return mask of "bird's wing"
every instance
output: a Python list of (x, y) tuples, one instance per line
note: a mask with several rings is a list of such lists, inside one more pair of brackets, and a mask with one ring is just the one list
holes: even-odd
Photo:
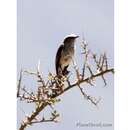
[(59, 64), (61, 56), (61, 52), (62, 52), (64, 45), (60, 45), (60, 47), (59, 47), (57, 52), (55, 61), (56, 73), (58, 75)]

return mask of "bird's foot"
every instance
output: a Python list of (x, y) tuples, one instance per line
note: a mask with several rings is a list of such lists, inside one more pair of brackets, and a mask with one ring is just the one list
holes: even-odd
[(63, 75), (66, 76), (71, 72), (67, 70), (63, 72)]

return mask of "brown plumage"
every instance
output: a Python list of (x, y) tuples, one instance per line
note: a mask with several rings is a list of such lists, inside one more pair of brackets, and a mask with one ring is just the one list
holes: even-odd
[(55, 61), (56, 73), (58, 77), (61, 77), (62, 75), (64, 76), (68, 74), (69, 72), (67, 69), (71, 62), (73, 58), (74, 54), (74, 47), (75, 39), (79, 36), (72, 34), (68, 36), (64, 39), (62, 46), (61, 44), (60, 47), (59, 47), (57, 52)]

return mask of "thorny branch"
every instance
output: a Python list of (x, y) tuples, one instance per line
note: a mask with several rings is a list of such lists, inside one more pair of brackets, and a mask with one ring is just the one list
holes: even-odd
[[(76, 78), (74, 83), (71, 83), (70, 77), (66, 76), (67, 77), (64, 76), (60, 79), (55, 75), (51, 73), (48, 74), (48, 76), (47, 80), (44, 80), (40, 71), (40, 61), (38, 64), (36, 72), (26, 71), (28, 70), (22, 71), (21, 69), (19, 80), (18, 79), (17, 98), (21, 101), (23, 101), (29, 103), (34, 103), (35, 107), (35, 109), (28, 117), (27, 114), (20, 125), (19, 130), (24, 130), (27, 126), (32, 125), (37, 123), (48, 122), (55, 122), (59, 121), (56, 119), (61, 115), (54, 109), (53, 105), (61, 100), (56, 98), (68, 91), (77, 86), (79, 89), (84, 98), (88, 100), (93, 104), (97, 106), (98, 103), (100, 102), (101, 98), (97, 99), (95, 97), (91, 96), (86, 92), (83, 89), (82, 83), (85, 83), (94, 86), (94, 83), (97, 77), (101, 77), (106, 87), (107, 83), (105, 78), (105, 74), (110, 73), (108, 72), (114, 73), (114, 69), (109, 67), (107, 57), (105, 53), (103, 55), (99, 55), (91, 53), (87, 48), (88, 48), (88, 46), (85, 40), (83, 40), (82, 45), (83, 52), (81, 53), (84, 58), (83, 66), (81, 71), (78, 67), (78, 66), (74, 60), (73, 66), (74, 70), (75, 77), (74, 75), (72, 76)], [(27, 74), (30, 76), (35, 76), (37, 79), (37, 90), (34, 92), (29, 92), (26, 87), (21, 85), (22, 77)], [(45, 110), (43, 109), (47, 107), (48, 105), (51, 109), (50, 114), (51, 112), (50, 118), (47, 118), (43, 115), (40, 119), (38, 118), (41, 114), (39, 113)], [(90, 60), (93, 60), (95, 64), (91, 64)]]

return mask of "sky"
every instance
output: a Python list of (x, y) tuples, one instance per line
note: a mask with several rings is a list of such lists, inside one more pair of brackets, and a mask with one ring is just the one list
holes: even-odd
[[(39, 59), (41, 63), (41, 70), (45, 78), (50, 70), (53, 73), (55, 73), (55, 57), (57, 49), (62, 42), (65, 36), (71, 33), (74, 33), (80, 36), (76, 43), (76, 53), (75, 58), (80, 68), (81, 66), (80, 57), (81, 53), (80, 44), (83, 34), (88, 43), (88, 47), (94, 52), (101, 54), (100, 53), (106, 52), (108, 57), (109, 63), (110, 66), (114, 66), (114, 4), (113, 0), (54, 0), (56, 1), (48, 0), (18, 0), (17, 5), (18, 8), (17, 13), (17, 18), (18, 22), (17, 25), (18, 29), (17, 42), (17, 69), (19, 74), (20, 69), (29, 70), (36, 70)], [(97, 108), (89, 102), (84, 100), (78, 88), (75, 88), (69, 91), (59, 98), (62, 100), (55, 107), (60, 114), (61, 115), (59, 123), (44, 123), (31, 126), (26, 129), (29, 130), (53, 130), (55, 129), (60, 130), (64, 130), (68, 129), (75, 130), (81, 129), (86, 130), (97, 130), (98, 128), (81, 127), (77, 127), (76, 124), (77, 122), (86, 123), (92, 122), (93, 123), (109, 123), (113, 124), (114, 120), (113, 115), (114, 110), (113, 106), (114, 90), (114, 82), (113, 75), (107, 73), (106, 77), (107, 81), (107, 85), (105, 88), (102, 79), (98, 78), (96, 87), (87, 87), (87, 92), (91, 95), (97, 97), (103, 97)], [(28, 114), (33, 110), (33, 105), (28, 104), (24, 103), (18, 101), (17, 108), (18, 123), (18, 127), (21, 120), (25, 115), (25, 113)], [(27, 75), (23, 80), (24, 84), (30, 89), (35, 88), (34, 78), (29, 78)], [(102, 130), (113, 130), (113, 127), (103, 127)]]

